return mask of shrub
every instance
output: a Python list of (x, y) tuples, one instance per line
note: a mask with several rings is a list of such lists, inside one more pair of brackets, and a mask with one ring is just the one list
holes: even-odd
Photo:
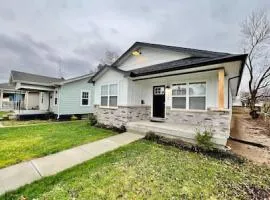
[(126, 132), (126, 127), (122, 125), (123, 126), (118, 127), (110, 125), (108, 125), (100, 123), (97, 123), (96, 122), (95, 127), (106, 129), (111, 130), (115, 132), (121, 133)]
[(232, 152), (228, 151), (220, 150), (222, 149), (213, 148), (213, 150), (206, 150), (201, 148), (194, 144), (188, 143), (180, 139), (168, 138), (161, 136), (158, 135), (153, 132), (148, 132), (145, 137), (146, 140), (149, 140), (156, 143), (164, 145), (173, 146), (179, 149), (188, 151), (193, 152), (201, 153), (201, 154), (210, 156), (217, 159), (222, 160), (226, 159), (240, 164), (244, 162), (246, 160), (240, 156), (238, 156)]
[(78, 118), (74, 115), (72, 115), (70, 119), (73, 121), (77, 120)]
[(262, 107), (262, 111), (263, 113), (267, 113), (270, 114), (270, 102), (265, 102)]
[(91, 114), (89, 116), (89, 122), (91, 126), (95, 126), (97, 123), (97, 119), (95, 115)]
[(213, 150), (214, 148), (214, 143), (212, 141), (213, 134), (211, 130), (206, 130), (206, 129), (201, 133), (200, 129), (199, 131), (198, 129), (195, 137), (198, 147), (199, 147), (207, 151)]
[(150, 131), (146, 133), (145, 138), (146, 139), (152, 141), (157, 141), (161, 138), (153, 132), (151, 131)]

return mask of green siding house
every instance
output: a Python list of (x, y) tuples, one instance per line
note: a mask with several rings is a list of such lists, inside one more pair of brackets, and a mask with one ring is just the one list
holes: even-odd
[(58, 119), (62, 116), (71, 115), (79, 115), (91, 113), (93, 112), (93, 94), (94, 96), (93, 84), (88, 82), (89, 78), (93, 77), (93, 74), (88, 74), (66, 80), (62, 78), (56, 78), (16, 71), (11, 71), (11, 73), (9, 81), (9, 85), (13, 86), (16, 90), (25, 93), (24, 102), (25, 105), (22, 110), (17, 111), (18, 114), (25, 115), (38, 114), (51, 113), (56, 114)]

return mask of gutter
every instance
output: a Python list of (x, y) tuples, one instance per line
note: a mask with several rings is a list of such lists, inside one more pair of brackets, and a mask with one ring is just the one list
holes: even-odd
[(58, 94), (58, 109), (57, 113), (58, 111), (57, 116), (57, 120), (59, 120), (60, 116), (60, 99), (61, 87), (59, 87)]
[[(130, 71), (131, 78), (136, 78), (142, 76), (153, 75), (157, 74), (162, 73), (179, 70), (189, 69), (197, 67), (202, 67), (206, 65), (210, 65), (219, 64), (226, 62), (240, 61), (238, 60), (240, 60), (244, 62), (246, 58), (247, 54), (241, 54), (237, 55), (233, 55), (221, 58), (217, 58), (206, 61), (202, 61), (195, 63), (190, 64), (180, 65), (165, 69), (161, 69), (153, 71), (151, 70), (146, 72), (142, 72)], [(164, 64), (164, 65), (166, 64), (162, 63), (160, 64)], [(159, 63), (158, 65), (160, 65)], [(153, 67), (152, 65), (151, 67)], [(242, 66), (241, 67), (242, 69)]]
[(156, 76), (152, 77), (148, 77), (136, 79), (132, 79), (130, 80), (137, 81), (151, 79), (160, 78), (172, 76), (183, 75), (197, 73), (203, 72), (216, 71), (222, 69), (224, 69), (224, 67), (216, 67), (218, 68), (213, 68), (201, 70), (193, 71), (179, 73), (169, 74)]

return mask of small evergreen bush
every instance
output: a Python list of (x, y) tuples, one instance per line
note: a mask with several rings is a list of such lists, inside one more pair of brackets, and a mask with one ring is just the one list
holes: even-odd
[(77, 120), (78, 118), (74, 115), (72, 115), (70, 119), (73, 121)]
[(95, 126), (97, 123), (97, 119), (95, 115), (91, 114), (89, 116), (89, 122), (91, 126)]
[(199, 130), (197, 130), (195, 138), (198, 146), (199, 147), (204, 150), (209, 151), (213, 150), (214, 148), (214, 143), (212, 142), (213, 134), (211, 130), (206, 130), (206, 129), (202, 132)]

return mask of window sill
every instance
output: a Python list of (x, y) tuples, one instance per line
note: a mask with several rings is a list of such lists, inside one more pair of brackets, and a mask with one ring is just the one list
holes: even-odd
[(119, 108), (117, 107), (111, 107), (103, 106), (99, 106), (99, 108), (104, 109), (110, 109), (115, 110)]
[(183, 109), (171, 108), (171, 111), (177, 111), (182, 112), (180, 111), (185, 112), (202, 112), (200, 113), (204, 112), (207, 112), (206, 108), (205, 110), (188, 109)]
[(89, 107), (91, 105), (79, 105), (82, 107)]

